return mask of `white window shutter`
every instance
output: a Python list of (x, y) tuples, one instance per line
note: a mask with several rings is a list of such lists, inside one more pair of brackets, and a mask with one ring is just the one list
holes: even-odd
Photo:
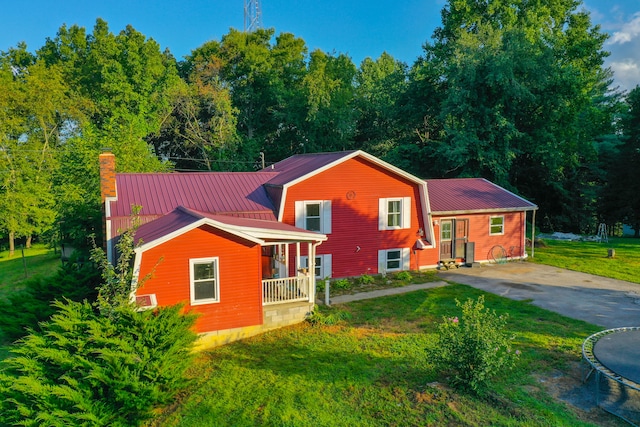
[(379, 230), (383, 230), (387, 229), (387, 199), (383, 198), (379, 199)]
[(305, 215), (304, 202), (302, 201), (295, 201), (295, 225), (296, 227), (304, 229), (305, 227)]
[(386, 273), (387, 257), (387, 251), (385, 250), (379, 250), (378, 253), (378, 274), (382, 274)]
[(331, 200), (325, 200), (322, 204), (322, 225), (321, 232), (325, 234), (331, 234), (332, 225), (331, 222)]
[(405, 271), (409, 271), (410, 269), (410, 248), (403, 248), (402, 251), (402, 270)]
[(411, 227), (411, 197), (404, 197), (403, 199), (402, 210), (402, 228), (407, 229)]
[(321, 256), (323, 257), (322, 261), (323, 263), (322, 270), (322, 277), (323, 279), (328, 277), (331, 278), (332, 276), (332, 255), (330, 254), (326, 254)]
[(308, 257), (306, 256), (300, 256), (300, 267), (303, 268), (309, 268), (308, 259)]

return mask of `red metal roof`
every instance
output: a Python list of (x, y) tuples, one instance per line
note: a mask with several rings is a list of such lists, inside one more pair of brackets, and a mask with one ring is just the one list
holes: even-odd
[(142, 225), (138, 229), (135, 235), (136, 242), (140, 241), (144, 244), (149, 243), (192, 224), (204, 218), (207, 218), (226, 225), (253, 229), (258, 230), (268, 230), (285, 233), (302, 233), (311, 236), (317, 235), (319, 240), (324, 240), (324, 236), (286, 224), (273, 220), (266, 220), (247, 218), (225, 215), (216, 215), (208, 213), (196, 211), (180, 206), (175, 209), (164, 216)]
[(537, 209), (536, 205), (517, 195), (483, 178), (459, 178), (455, 179), (432, 179), (426, 181), (431, 209), (433, 213), (445, 213), (471, 211), (529, 210)]
[(349, 151), (322, 153), (315, 153), (294, 155), (262, 170), (265, 172), (278, 172), (277, 176), (269, 180), (268, 185), (281, 186), (311, 173), (315, 172), (324, 167), (334, 162), (355, 152), (355, 150)]
[(274, 209), (263, 184), (277, 175), (273, 172), (203, 172), (199, 173), (174, 173), (120, 174), (116, 176), (118, 201), (111, 202), (111, 217), (126, 217), (131, 215), (131, 205), (142, 205), (141, 216), (166, 214), (179, 206), (184, 206), (197, 211), (219, 214), (229, 214), (275, 220)]

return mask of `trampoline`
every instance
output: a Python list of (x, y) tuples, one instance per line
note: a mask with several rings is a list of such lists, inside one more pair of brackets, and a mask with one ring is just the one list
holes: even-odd
[[(592, 335), (585, 340), (582, 349), (583, 358), (590, 366), (584, 378), (585, 383), (595, 371), (596, 404), (611, 413), (636, 426), (640, 423), (640, 327), (626, 327), (605, 330)], [(603, 376), (606, 380), (604, 384), (602, 380)]]

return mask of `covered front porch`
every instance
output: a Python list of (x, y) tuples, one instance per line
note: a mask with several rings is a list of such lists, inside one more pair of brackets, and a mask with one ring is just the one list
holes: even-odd
[[(262, 246), (262, 302), (264, 306), (297, 302), (304, 302), (313, 303), (315, 298), (315, 277), (312, 273), (315, 269), (314, 264), (316, 249), (319, 242), (292, 242), (271, 242)], [(305, 250), (307, 259), (311, 264), (302, 266), (301, 259), (303, 249)]]

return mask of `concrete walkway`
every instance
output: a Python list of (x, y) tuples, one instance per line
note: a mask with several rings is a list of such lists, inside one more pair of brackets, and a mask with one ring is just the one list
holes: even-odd
[(529, 300), (532, 304), (566, 316), (609, 328), (633, 326), (640, 326), (640, 284), (605, 278), (544, 265), (524, 262), (513, 262), (505, 264), (485, 264), (478, 267), (468, 268), (464, 267), (438, 273), (443, 281), (385, 289), (370, 292), (332, 297), (331, 304), (339, 304), (359, 300), (409, 292), (421, 289), (428, 289), (446, 285), (450, 282), (465, 284), (485, 291), (516, 300)]
[(449, 283), (442, 281), (438, 281), (436, 282), (431, 282), (423, 284), (416, 284), (393, 288), (382, 289), (374, 291), (358, 293), (356, 294), (336, 296), (330, 298), (330, 304), (337, 304), (346, 303), (359, 300), (374, 298), (385, 296), (401, 294), (414, 291), (445, 286)]

